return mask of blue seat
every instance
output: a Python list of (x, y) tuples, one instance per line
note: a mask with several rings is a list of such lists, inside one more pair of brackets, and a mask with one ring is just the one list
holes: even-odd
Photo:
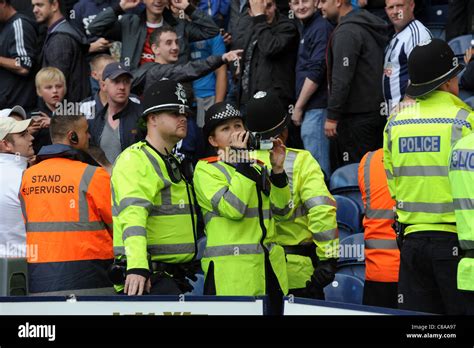
[(331, 175), (329, 187), (331, 193), (343, 196), (350, 198), (355, 202), (356, 202), (360, 209), (360, 221), (364, 210), (362, 199), (358, 183), (358, 171), (359, 163), (353, 163), (339, 168)]
[(340, 240), (340, 247), (339, 264), (349, 264), (347, 263), (356, 264), (364, 264), (365, 257), (364, 252), (364, 233), (357, 233), (348, 236)]
[(331, 175), (329, 188), (332, 193), (337, 194), (340, 192), (345, 192), (351, 190), (359, 190), (358, 181), (358, 171), (359, 163), (352, 163), (339, 168)]
[(356, 264), (349, 263), (345, 264), (343, 263), (338, 265), (337, 273), (349, 275), (354, 276), (358, 278), (363, 281), (365, 281), (365, 264), (358, 263)]
[(339, 195), (334, 195), (337, 205), (336, 218), (338, 223), (338, 227), (340, 227), (340, 234), (339, 238), (342, 239), (341, 235), (344, 235), (344, 233), (348, 232), (347, 235), (356, 233), (360, 232), (361, 228), (361, 222), (360, 218), (361, 214), (360, 208), (354, 201), (349, 198)]
[(191, 285), (195, 288), (190, 292), (185, 293), (185, 295), (198, 296), (202, 296), (204, 292), (204, 275), (200, 273), (198, 273), (197, 275), (196, 273), (197, 280), (195, 281), (190, 280)]
[(474, 95), (464, 100), (464, 102), (470, 106), (472, 108), (474, 108)]
[(353, 276), (344, 274), (336, 273), (334, 281), (330, 284), (324, 288), (325, 299), (328, 301), (348, 303), (358, 304), (362, 304), (364, 282), (358, 278)]
[(471, 42), (474, 38), (474, 36), (470, 34), (466, 35), (464, 35), (451, 39), (448, 44), (451, 48), (456, 56), (459, 58), (461, 58), (460, 62), (464, 62), (463, 61), (462, 59), (467, 49), (471, 47)]

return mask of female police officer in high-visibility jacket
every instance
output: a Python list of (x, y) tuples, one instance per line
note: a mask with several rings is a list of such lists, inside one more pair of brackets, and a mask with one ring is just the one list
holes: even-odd
[(205, 294), (254, 296), (268, 294), (270, 301), (276, 304), (273, 308), (277, 308), (281, 302), (281, 293), (286, 294), (288, 289), (286, 269), (283, 248), (275, 244), (274, 218), (283, 218), (291, 200), (287, 176), (283, 168), (285, 157), (285, 147), (280, 140), (274, 142), (270, 157), (272, 168), (271, 173), (259, 162), (250, 158), (247, 149), (249, 134), (245, 129), (240, 112), (230, 104), (222, 102), (214, 105), (206, 113), (205, 136), (215, 155), (199, 161), (194, 172), (194, 182), (198, 202), (203, 212), (207, 242), (202, 261), (202, 266), (206, 276), (205, 283)]

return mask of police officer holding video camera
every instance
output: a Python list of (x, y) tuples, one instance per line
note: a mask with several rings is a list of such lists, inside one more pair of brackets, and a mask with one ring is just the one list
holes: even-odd
[[(252, 158), (248, 150), (249, 137), (265, 140), (279, 133), (273, 106), (269, 105), (264, 115), (260, 115), (266, 122), (265, 129), (275, 131), (265, 134), (264, 139), (256, 133), (251, 134), (245, 128), (241, 114), (232, 104), (222, 102), (214, 105), (207, 110), (204, 131), (206, 139), (213, 155), (198, 162), (194, 175), (194, 182), (198, 202), (204, 215), (205, 229), (207, 244), (202, 261), (202, 266), (205, 273), (205, 294), (214, 295), (252, 296), (269, 295), (271, 314), (282, 314), (282, 295), (288, 292), (287, 278), (283, 248), (275, 243), (275, 231), (273, 219), (285, 218), (284, 213), (290, 201), (290, 192), (287, 176), (283, 167), (285, 159), (285, 147), (280, 140), (273, 140), (269, 156), (272, 167), (271, 173), (263, 163)], [(255, 95), (248, 103), (248, 114), (256, 112), (261, 95)]]

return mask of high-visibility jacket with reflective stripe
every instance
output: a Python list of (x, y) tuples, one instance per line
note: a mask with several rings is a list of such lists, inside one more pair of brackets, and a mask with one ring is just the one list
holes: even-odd
[(474, 291), (474, 133), (460, 140), (455, 144), (450, 160), (450, 169), (449, 176), (454, 202), (454, 206), (456, 218), (459, 243), (462, 250), (468, 254), (459, 261), (457, 273), (457, 283), (458, 289), (463, 290)]
[[(238, 171), (235, 167), (219, 160), (199, 160), (195, 169), (194, 178), (194, 184), (198, 201), (204, 215), (205, 231), (207, 238), (207, 242), (202, 261), (202, 266), (207, 278), (210, 262), (214, 263), (214, 276), (217, 295), (231, 295), (254, 296), (266, 294), (265, 279), (265, 253), (268, 252), (271, 265), (278, 279), (281, 288), (286, 295), (288, 288), (284, 251), (282, 247), (275, 244), (275, 227), (274, 218), (285, 218), (289, 215), (290, 192), (288, 184), (281, 189), (272, 184), (269, 197), (261, 191), (262, 211), (259, 213), (259, 196), (257, 192), (256, 182)], [(258, 174), (263, 170), (260, 165), (254, 164), (249, 170)], [(260, 223), (261, 216), (265, 232)], [(287, 215), (280, 215), (287, 211)]]
[(114, 253), (116, 258), (127, 257), (127, 269), (149, 269), (148, 255), (154, 260), (169, 263), (182, 263), (191, 261), (196, 251), (195, 235), (193, 229), (193, 220), (196, 226), (196, 217), (195, 212), (191, 213), (186, 184), (184, 180), (174, 183), (171, 179), (164, 161), (158, 153), (144, 142), (138, 142), (122, 152), (117, 159), (114, 165), (111, 179), (112, 187), (112, 206), (114, 230)]
[[(292, 199), (290, 219), (276, 222), (276, 240), (279, 245), (292, 246), (311, 243), (317, 243), (316, 253), (320, 260), (325, 260), (329, 258), (337, 258), (339, 245), (336, 217), (336, 202), (328, 190), (320, 167), (309, 151), (287, 148), (284, 167), (288, 176)], [(312, 263), (309, 257), (291, 254), (286, 254), (289, 289), (296, 289), (304, 288), (314, 271)], [(258, 158), (270, 166), (269, 151), (257, 151)]]
[(423, 97), (417, 98), (416, 103), (403, 109), (399, 113), (392, 116), (387, 124), (384, 134), (384, 165), (386, 170), (391, 195), (396, 201), (396, 208), (399, 221), (410, 226), (406, 227), (405, 234), (420, 231), (435, 231), (456, 232), (454, 209), (452, 196), (448, 178), (448, 160), (452, 145), (461, 138), (471, 133), (474, 122), (474, 114), (470, 108), (456, 96), (444, 91), (434, 91)]
[(365, 245), (365, 260), (366, 268), (365, 270), (366, 280), (380, 282), (398, 282), (400, 254), (396, 241), (396, 234), (392, 227), (394, 220), (394, 213), (395, 202), (391, 197), (388, 189), (388, 185), (383, 162), (383, 148), (376, 151), (367, 153), (362, 159), (359, 166), (358, 177), (359, 187), (361, 192), (365, 210), (365, 215), (363, 221)]
[(110, 196), (110, 177), (104, 169), (71, 159), (58, 157), (44, 160), (26, 170), (23, 177), (20, 193), (20, 199), (26, 226), (27, 255), (29, 279), (29, 289), (31, 293), (93, 288), (108, 287), (112, 285), (108, 279), (106, 271), (113, 259)]

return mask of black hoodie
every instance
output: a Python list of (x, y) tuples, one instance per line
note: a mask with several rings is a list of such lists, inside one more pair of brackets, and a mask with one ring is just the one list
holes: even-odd
[(388, 28), (384, 21), (365, 10), (353, 10), (341, 19), (333, 33), (330, 40), (327, 59), (328, 65), (328, 80), (330, 87), (330, 93), (328, 101), (328, 118), (334, 120), (340, 120), (348, 117), (352, 114), (372, 114), (380, 109), (383, 101), (382, 80), (384, 57), (384, 49), (389, 40), (387, 33)]
[(46, 67), (50, 66), (55, 67), (62, 71), (66, 79), (67, 92), (65, 98), (69, 102), (79, 102), (90, 95), (90, 84), (89, 80), (90, 70), (86, 57), (89, 48), (89, 44), (86, 37), (80, 31), (65, 20), (63, 20), (48, 32), (42, 51), (42, 66)]

